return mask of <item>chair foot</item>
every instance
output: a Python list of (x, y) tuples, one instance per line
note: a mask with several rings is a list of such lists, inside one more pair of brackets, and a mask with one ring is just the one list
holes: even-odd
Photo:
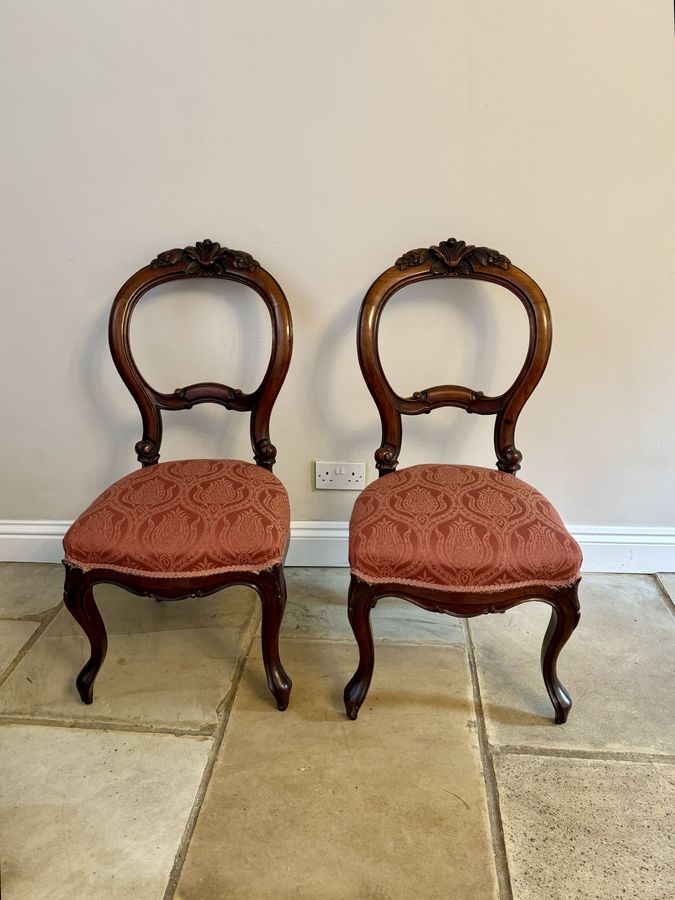
[(543, 642), (541, 654), (541, 667), (546, 688), (554, 708), (556, 724), (564, 724), (567, 720), (572, 703), (569, 693), (557, 676), (557, 661), (560, 653), (572, 634), (580, 619), (578, 582), (559, 591), (558, 596), (550, 601), (551, 608), (551, 616)]
[(76, 686), (82, 702), (88, 705), (93, 704), (93, 686), (97, 673), (88, 671), (88, 667), (86, 665), (81, 671), (76, 679)]
[(347, 715), (349, 719), (353, 721), (357, 719), (359, 711), (368, 691), (370, 679), (359, 679), (356, 673), (344, 689), (344, 702)]
[(560, 705), (555, 708), (555, 712), (554, 719), (555, 724), (565, 724), (567, 720), (571, 706), (571, 701), (568, 697), (569, 704), (565, 706)]
[(276, 683), (274, 691), (275, 698), (277, 705), (277, 709), (280, 711), (285, 711), (288, 706), (292, 684), (291, 685), (290, 678), (287, 684), (283, 685)]
[(286, 584), (282, 565), (277, 565), (270, 570), (260, 573), (254, 585), (260, 597), (262, 606), (262, 619), (261, 636), (263, 659), (268, 687), (275, 698), (278, 710), (283, 711), (288, 707), (292, 682), (284, 668), (279, 656), (279, 633), (286, 602)]
[(67, 567), (64, 590), (64, 600), (66, 607), (85, 633), (90, 642), (91, 656), (77, 676), (76, 686), (82, 702), (88, 705), (93, 702), (93, 689), (96, 678), (106, 655), (108, 646), (106, 630), (93, 596), (93, 588), (85, 573), (78, 569)]
[(347, 715), (350, 720), (355, 720), (369, 690), (374, 668), (374, 647), (370, 622), (370, 611), (376, 602), (372, 587), (356, 578), (352, 575), (349, 591), (348, 606), (348, 614), (350, 623), (359, 648), (359, 663), (356, 671), (344, 689), (344, 701)]

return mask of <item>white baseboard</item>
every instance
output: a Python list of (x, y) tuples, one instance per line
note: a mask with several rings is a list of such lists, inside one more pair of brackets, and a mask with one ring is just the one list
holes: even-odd
[[(570, 530), (581, 546), (584, 556), (583, 572), (649, 573), (675, 571), (675, 527), (573, 526)], [(62, 557), (61, 540), (71, 522), (52, 520), (0, 520), (0, 561), (59, 562)], [(290, 566), (347, 566), (348, 523), (344, 522), (312, 521), (295, 521), (291, 528), (291, 542), (286, 564)]]
[(569, 530), (580, 545), (584, 556), (582, 572), (631, 573), (642, 573), (671, 572), (675, 571), (675, 527), (585, 526), (570, 526)]
[(348, 567), (348, 522), (318, 521), (296, 521), (291, 523), (291, 539), (285, 565), (292, 566), (325, 566)]
[(0, 561), (43, 562), (60, 562), (63, 556), (62, 539), (71, 522), (58, 520), (0, 520)]

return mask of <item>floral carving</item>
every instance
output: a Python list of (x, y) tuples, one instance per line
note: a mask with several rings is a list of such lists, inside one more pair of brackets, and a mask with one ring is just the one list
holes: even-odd
[(457, 273), (468, 275), (474, 271), (474, 265), (487, 266), (496, 266), (505, 270), (510, 267), (510, 260), (497, 251), (486, 247), (478, 247), (451, 238), (429, 248), (422, 248), (409, 251), (396, 260), (396, 267), (401, 270), (430, 262), (430, 275), (445, 275)]
[(183, 249), (177, 248), (162, 252), (151, 262), (151, 268), (156, 269), (185, 263), (185, 275), (214, 276), (226, 274), (227, 270), (235, 269), (252, 271), (259, 267), (259, 263), (248, 253), (223, 247), (219, 243), (206, 239), (193, 246), (189, 246)]

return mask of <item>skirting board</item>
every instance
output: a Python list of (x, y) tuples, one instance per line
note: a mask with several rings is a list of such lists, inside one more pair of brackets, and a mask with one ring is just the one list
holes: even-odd
[[(650, 573), (675, 571), (675, 528), (590, 526), (573, 526), (569, 529), (581, 546), (584, 556), (583, 572)], [(51, 520), (0, 520), (0, 561), (59, 562), (62, 557), (61, 539), (71, 522)], [(290, 566), (347, 566), (348, 526), (346, 522), (310, 521), (292, 522), (290, 546), (286, 564)]]

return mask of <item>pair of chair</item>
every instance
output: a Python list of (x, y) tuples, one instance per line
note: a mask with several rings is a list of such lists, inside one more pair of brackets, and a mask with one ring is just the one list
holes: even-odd
[[(350, 523), (348, 616), (359, 648), (359, 666), (343, 692), (347, 714), (355, 720), (368, 691), (375, 661), (369, 612), (381, 597), (396, 596), (432, 611), (465, 617), (503, 611), (528, 600), (543, 600), (552, 610), (541, 653), (543, 677), (559, 723), (566, 721), (572, 701), (556, 674), (557, 657), (579, 621), (578, 589), (581, 552), (548, 499), (515, 476), (522, 458), (513, 441), (517, 417), (545, 370), (551, 346), (550, 310), (543, 294), (531, 278), (496, 251), (450, 239), (435, 246), (406, 252), (374, 282), (363, 300), (357, 329), (360, 366), (382, 420), (382, 443), (374, 455), (380, 478), (365, 488), (356, 501)], [(65, 604), (89, 639), (92, 654), (75, 681), (82, 701), (92, 703), (94, 682), (108, 650), (106, 631), (92, 592), (97, 583), (115, 583), (137, 594), (168, 600), (206, 596), (234, 583), (254, 587), (262, 603), (262, 649), (267, 682), (280, 710), (287, 708), (292, 684), (279, 656), (279, 632), (286, 601), (283, 563), (290, 536), (289, 500), (282, 483), (272, 474), (277, 452), (269, 437), (270, 414), (290, 364), (293, 325), (288, 304), (280, 285), (251, 255), (205, 240), (195, 246), (163, 252), (126, 282), (114, 299), (108, 334), (114, 363), (140, 410), (144, 437), (135, 446), (142, 468), (113, 483), (81, 515), (64, 536)], [(439, 278), (471, 278), (502, 285), (520, 298), (529, 318), (529, 347), (522, 369), (509, 389), (495, 397), (455, 385), (435, 386), (402, 399), (385, 378), (378, 351), (378, 330), (383, 307), (398, 290), (419, 281)], [(213, 277), (239, 282), (257, 291), (269, 311), (273, 335), (271, 357), (261, 385), (250, 394), (212, 381), (193, 384), (166, 395), (153, 389), (142, 376), (131, 353), (129, 335), (132, 312), (145, 292), (167, 282), (198, 277)], [(498, 471), (465, 465), (420, 465), (397, 470), (402, 436), (402, 415), (419, 415), (447, 405), (496, 418), (494, 440)], [(163, 411), (187, 409), (206, 401), (251, 414), (250, 434), (255, 464), (222, 458), (159, 463)]]

